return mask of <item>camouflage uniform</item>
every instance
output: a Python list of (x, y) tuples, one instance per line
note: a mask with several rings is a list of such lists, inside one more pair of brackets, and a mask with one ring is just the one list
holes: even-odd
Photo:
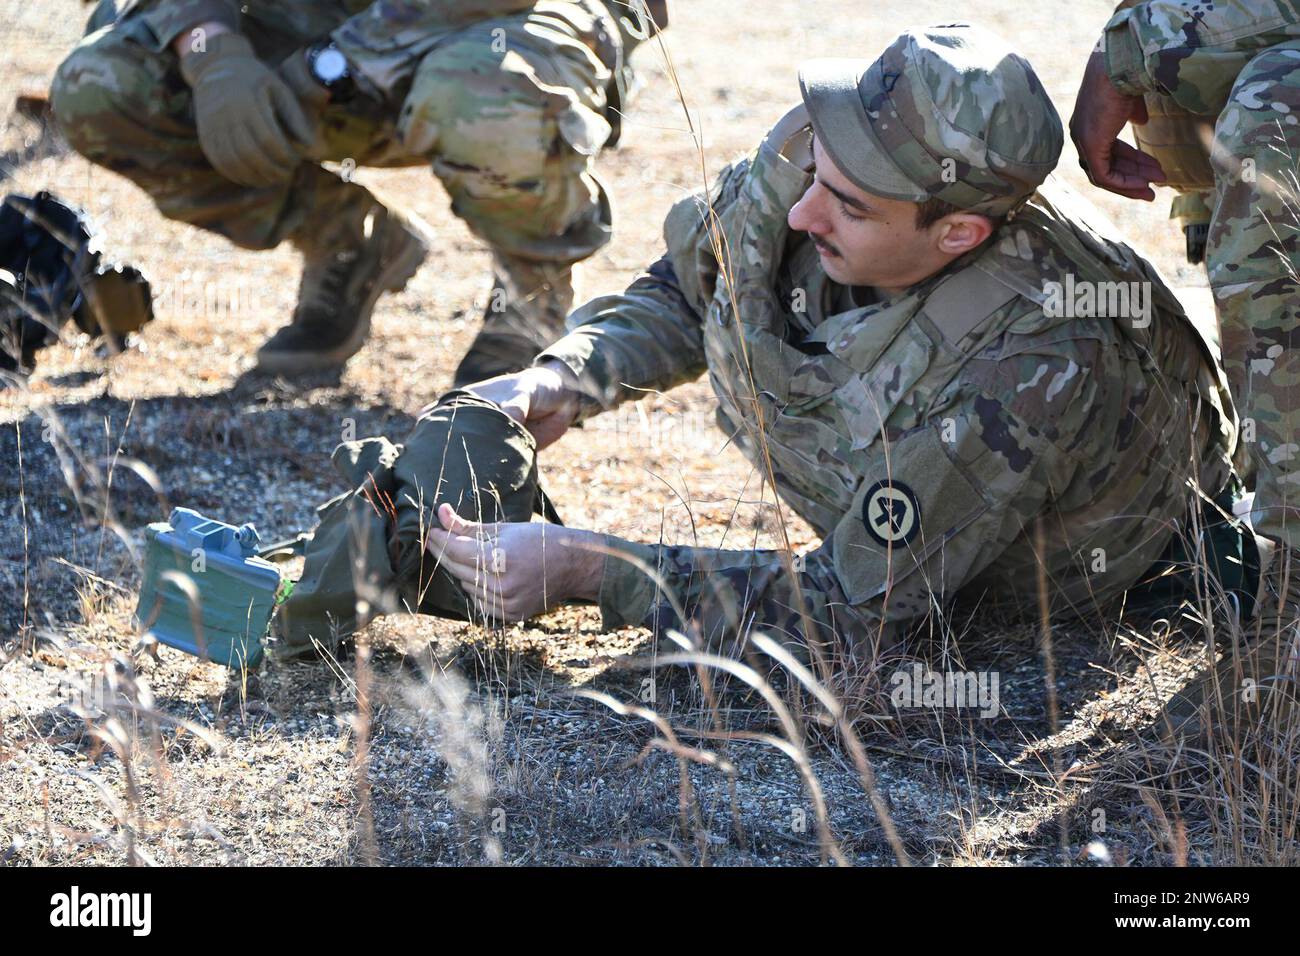
[(324, 109), (319, 159), (375, 166), (431, 165), (451, 196), (453, 211), (493, 248), (508, 288), (530, 289), (550, 280), (568, 282), (568, 268), (609, 241), (611, 217), (606, 193), (593, 173), (593, 157), (615, 137), (611, 122), (631, 80), (626, 60), (636, 42), (623, 7), (594, 0), (474, 0), (251, 0), (104, 0), (92, 18), (87, 36), (60, 67), (51, 92), (55, 112), (72, 144), (88, 158), (130, 178), (152, 196), (163, 215), (220, 233), (246, 249), (270, 249), (287, 238), (306, 246), (354, 211), (363, 211), (375, 203), (366, 188), (305, 162), (290, 183), (252, 190), (226, 180), (209, 165), (196, 137), (190, 91), (168, 46), (183, 32), (208, 19), (239, 26), (264, 61), (273, 63), (328, 35), (348, 58), (364, 95)]
[(1294, 548), (1300, 548), (1300, 524), (1295, 513), (1300, 471), (1300, 343), (1296, 339), (1298, 296), (1297, 207), (1300, 189), (1300, 7), (1284, 0), (1151, 0), (1119, 12), (1106, 27), (1104, 39), (1107, 73), (1122, 94), (1164, 97), (1187, 113), (1214, 122), (1211, 158), (1215, 182), (1206, 260), (1222, 331), (1224, 362), (1257, 469), (1254, 526), (1261, 534)]
[[(902, 35), (861, 81), (865, 148), (886, 151), (910, 192), (1008, 218), (987, 242), (931, 277), (888, 300), (829, 280), (807, 235), (790, 231), (786, 214), (810, 186), (809, 117), (802, 106), (780, 123), (756, 153), (724, 170), (708, 196), (721, 236), (710, 236), (703, 197), (679, 202), (665, 222), (667, 253), (623, 293), (594, 300), (570, 317), (571, 333), (537, 357), (563, 361), (582, 382), (582, 417), (707, 373), (718, 401), (718, 425), (765, 474), (763, 437), (780, 497), (824, 538), (821, 546), (792, 562), (783, 552), (634, 544), (610, 537), (607, 545), (658, 572), (662, 589), (631, 562), (608, 558), (599, 597), (605, 625), (682, 626), (673, 602), (722, 650), (751, 627), (788, 639), (793, 648), (838, 637), (863, 647), (958, 595), (1034, 602), (1035, 526), (1041, 519), (1042, 561), (1057, 605), (1087, 610), (1130, 587), (1164, 550), (1188, 508), (1190, 483), (1214, 495), (1230, 477), (1236, 422), (1215, 357), (1149, 264), (1093, 225), (1094, 214), (1052, 182), (1035, 192), (1060, 154), (1060, 121), (1029, 66), (988, 35), (956, 26)], [(1109, 315), (1073, 317), (1052, 303), (1057, 287), (1086, 282), (1147, 282), (1152, 298), (1150, 321)], [(805, 104), (827, 154), (836, 155), (827, 110), (805, 68)], [(949, 53), (980, 64), (954, 84)], [(731, 250), (726, 282), (718, 249)], [(859, 169), (865, 177), (879, 174), (868, 158)]]

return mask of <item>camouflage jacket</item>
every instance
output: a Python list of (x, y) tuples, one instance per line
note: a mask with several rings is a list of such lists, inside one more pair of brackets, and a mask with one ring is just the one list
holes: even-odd
[(285, 54), (296, 45), (330, 35), (372, 92), (393, 97), (409, 80), (418, 63), (448, 32), (487, 20), (536, 11), (567, 22), (576, 17), (583, 22), (573, 24), (579, 35), (599, 35), (597, 54), (622, 84), (626, 59), (645, 34), (635, 16), (629, 15), (627, 5), (613, 0), (249, 0), (130, 0), (122, 12), (139, 10), (163, 49), (183, 32), (202, 22), (216, 21), (284, 41), (266, 48)]
[[(796, 109), (754, 155), (725, 169), (709, 195), (717, 236), (701, 196), (678, 203), (666, 221), (667, 254), (621, 294), (595, 299), (571, 316), (571, 332), (537, 358), (562, 360), (583, 382), (582, 418), (637, 396), (640, 389), (667, 389), (707, 371), (719, 404), (717, 421), (764, 473), (765, 443), (779, 496), (824, 537), (820, 547), (794, 560), (782, 552), (633, 544), (609, 537), (609, 547), (658, 572), (662, 590), (634, 563), (608, 558), (599, 598), (606, 625), (682, 626), (676, 606), (713, 642), (756, 628), (799, 641), (866, 638), (918, 617), (955, 594), (1004, 596), (1033, 606), (1035, 573), (1034, 524), (1040, 516), (1052, 597), (1081, 611), (1126, 589), (1158, 558), (1187, 509), (1189, 484), (1215, 493), (1228, 479), (1237, 425), (1217, 361), (1152, 268), (1128, 247), (1096, 232), (1051, 183), (978, 250), (895, 298), (855, 306), (825, 274), (807, 236), (789, 231), (785, 215), (812, 181), (796, 144), (808, 134)], [(1121, 283), (1138, 283), (1149, 295), (1147, 316), (1090, 315), (1078, 294), (1090, 285), (1113, 294)], [(730, 250), (729, 270), (719, 268), (722, 249)]]
[(1171, 96), (1181, 107), (1194, 114), (1217, 116), (1223, 109), (1234, 82), (1247, 63), (1262, 50), (1281, 43), (1300, 39), (1300, 6), (1291, 0), (1216, 0), (1212, 3), (1183, 0), (1148, 0), (1116, 14), (1106, 26), (1103, 39), (1108, 75), (1119, 90), (1128, 95), (1155, 93)]

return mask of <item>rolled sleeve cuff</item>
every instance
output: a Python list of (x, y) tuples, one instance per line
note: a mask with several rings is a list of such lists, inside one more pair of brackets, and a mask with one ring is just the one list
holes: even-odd
[(533, 361), (533, 365), (540, 365), (549, 359), (557, 361), (567, 367), (576, 379), (579, 396), (579, 411), (575, 421), (582, 421), (610, 408), (614, 403), (609, 393), (610, 385), (603, 371), (603, 365), (594, 355), (596, 344), (595, 337), (581, 328), (568, 334), (538, 354)]
[(240, 24), (239, 5), (229, 0), (178, 0), (143, 12), (141, 16), (156, 36), (159, 44), (159, 50), (166, 50), (183, 33), (201, 24), (209, 22), (219, 22), (237, 30)]
[(1121, 94), (1128, 96), (1139, 96), (1154, 91), (1154, 85), (1145, 69), (1145, 60), (1139, 41), (1132, 28), (1132, 10), (1125, 10), (1108, 23), (1104, 33), (1104, 52), (1106, 71), (1112, 83)]
[(602, 629), (606, 631), (629, 626), (645, 626), (656, 603), (658, 587), (646, 569), (656, 570), (658, 562), (658, 547), (630, 542), (606, 534), (605, 543), (607, 549), (603, 569), (598, 601), (602, 617)]

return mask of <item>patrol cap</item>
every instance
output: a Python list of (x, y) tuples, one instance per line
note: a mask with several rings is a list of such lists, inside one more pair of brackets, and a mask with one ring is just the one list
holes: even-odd
[(1057, 165), (1064, 139), (1061, 119), (1030, 64), (994, 34), (964, 23), (908, 30), (896, 38), (874, 62), (861, 59), (822, 59), (805, 62), (800, 69), (801, 92), (819, 142), (839, 170), (853, 183), (869, 193), (918, 203), (936, 197), (962, 209), (997, 217), (1019, 208)]

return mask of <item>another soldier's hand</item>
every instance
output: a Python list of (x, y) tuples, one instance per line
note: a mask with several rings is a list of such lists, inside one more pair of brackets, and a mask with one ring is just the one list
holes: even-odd
[(558, 440), (574, 422), (578, 411), (577, 395), (567, 386), (565, 377), (551, 362), (516, 373), (500, 376), (469, 386), (467, 390), (498, 405), (533, 434), (539, 449), (544, 448)]
[(316, 134), (295, 93), (276, 72), (258, 59), (246, 37), (232, 32), (208, 38), (205, 49), (182, 54), (181, 71), (192, 89), (199, 140), (205, 155), (219, 173), (242, 186), (261, 187), (289, 180)]
[(1117, 90), (1107, 74), (1103, 52), (1095, 51), (1089, 59), (1070, 123), (1070, 131), (1086, 173), (1093, 184), (1126, 197), (1151, 201), (1155, 198), (1152, 183), (1163, 183), (1166, 178), (1160, 164), (1155, 158), (1120, 140), (1119, 135), (1127, 123), (1146, 124), (1148, 117), (1143, 97), (1125, 96)]
[(494, 621), (512, 623), (529, 619), (571, 599), (597, 600), (604, 562), (603, 539), (594, 533), (542, 523), (514, 522), (483, 524), (464, 520), (445, 502), (437, 513), (444, 527), (430, 529), (426, 548), (439, 564), (455, 577), (483, 615)]

